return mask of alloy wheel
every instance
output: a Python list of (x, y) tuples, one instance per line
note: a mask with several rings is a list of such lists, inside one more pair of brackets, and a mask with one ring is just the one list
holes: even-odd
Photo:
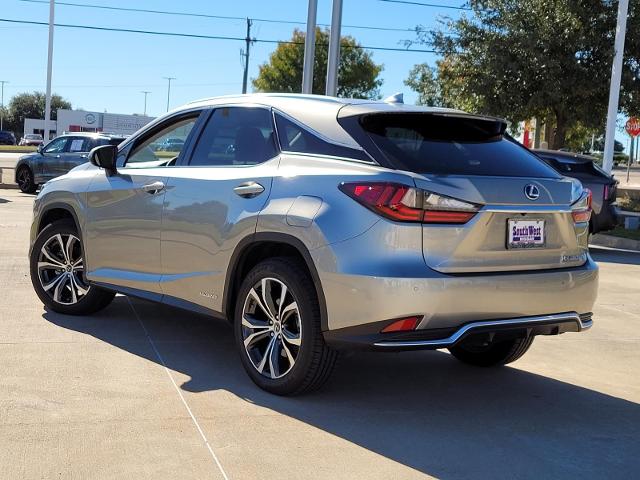
[(88, 293), (90, 288), (85, 278), (81, 242), (74, 234), (60, 233), (49, 238), (42, 246), (39, 254), (37, 267), (39, 281), (44, 291), (56, 302), (63, 305), (72, 305), (77, 303)]
[(18, 179), (17, 177), (18, 184), (21, 190), (25, 191), (30, 189), (31, 187), (31, 176), (29, 172), (26, 168), (22, 168), (18, 174)]
[(280, 280), (273, 278), (263, 278), (252, 287), (245, 300), (242, 312), (242, 336), (245, 350), (254, 368), (262, 375), (271, 379), (281, 378), (291, 371), (300, 353), (302, 334), (302, 326), (299, 308), (291, 290)]

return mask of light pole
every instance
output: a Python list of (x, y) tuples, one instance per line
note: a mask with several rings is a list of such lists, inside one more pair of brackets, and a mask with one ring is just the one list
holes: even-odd
[(313, 77), (315, 50), (315, 38), (317, 9), (317, 0), (309, 0), (307, 23), (307, 27), (305, 39), (302, 84), (302, 94), (313, 94)]
[(152, 92), (148, 91), (142, 91), (140, 92), (144, 94), (144, 111), (143, 115), (146, 116), (147, 106), (147, 95)]
[(331, 25), (329, 42), (328, 59), (326, 86), (326, 96), (337, 96), (338, 80), (338, 74), (340, 55), (340, 41), (341, 33), (342, 11), (342, 0), (333, 0)]
[(162, 77), (168, 81), (167, 100), (166, 110), (168, 111), (169, 110), (170, 96), (171, 85), (171, 81), (176, 79), (176, 77)]
[(51, 104), (51, 92), (52, 70), (53, 45), (54, 29), (54, 16), (55, 0), (50, 0), (49, 19), (48, 53), (47, 68), (47, 75), (46, 92), (45, 107), (44, 130), (43, 138), (46, 143), (49, 140), (50, 130)]
[(5, 80), (0, 80), (1, 87), (0, 102), (0, 130), (3, 130), (3, 126), (4, 106), (4, 84), (9, 82)]
[(614, 46), (614, 54), (611, 77), (606, 129), (605, 138), (605, 143), (603, 155), (603, 167), (606, 172), (610, 174), (613, 166), (613, 160), (615, 141), (615, 132), (617, 117), (622, 72), (627, 16), (629, 0), (619, 0)]

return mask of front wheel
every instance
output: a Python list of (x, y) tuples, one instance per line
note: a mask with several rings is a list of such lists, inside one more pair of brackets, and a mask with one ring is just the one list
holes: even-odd
[(480, 346), (460, 344), (448, 349), (453, 356), (464, 363), (476, 366), (489, 367), (504, 365), (514, 362), (525, 354), (531, 346), (534, 336), (529, 337), (495, 342)]
[(251, 270), (241, 285), (235, 308), (235, 328), (236, 344), (244, 367), (249, 376), (261, 388), (277, 395), (296, 395), (319, 388), (329, 378), (338, 354), (326, 345), (321, 331), (319, 303), (314, 285), (304, 267), (297, 261), (287, 258), (273, 258), (259, 264)]
[(18, 186), (23, 193), (35, 193), (37, 186), (35, 183), (34, 177), (32, 172), (27, 166), (21, 167), (17, 173), (17, 180)]
[(37, 294), (46, 307), (58, 313), (77, 315), (86, 315), (97, 311), (107, 306), (113, 299), (115, 294), (89, 284), (86, 280), (83, 247), (76, 228), (74, 222), (69, 220), (61, 220), (48, 225), (41, 231), (33, 245), (30, 258), (30, 270), (32, 283)]

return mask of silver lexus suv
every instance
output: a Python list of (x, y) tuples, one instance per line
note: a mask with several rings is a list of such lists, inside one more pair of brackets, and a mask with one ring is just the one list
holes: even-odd
[[(577, 181), (563, 177), (507, 136), (503, 120), (470, 115), (459, 111), (317, 96), (257, 94), (196, 101), (160, 117), (118, 146), (106, 145), (91, 150), (89, 162), (45, 184), (35, 202), (30, 254), (33, 287), (47, 308), (64, 314), (85, 315), (108, 306), (117, 292), (225, 319), (234, 325), (238, 354), (250, 378), (262, 389), (281, 395), (298, 394), (318, 387), (328, 378), (340, 350), (358, 348), (391, 351), (445, 348), (464, 363), (480, 366), (504, 365), (524, 355), (535, 336), (588, 330), (597, 288), (598, 270), (587, 249), (590, 195)], [(179, 151), (158, 149), (168, 139), (178, 138)]]

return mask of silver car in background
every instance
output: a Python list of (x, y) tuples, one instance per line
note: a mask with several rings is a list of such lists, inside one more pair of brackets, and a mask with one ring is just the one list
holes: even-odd
[[(30, 254), (32, 284), (44, 304), (56, 312), (83, 315), (105, 308), (118, 292), (226, 319), (234, 325), (238, 352), (247, 373), (260, 388), (281, 395), (298, 394), (318, 387), (329, 377), (339, 350), (359, 348), (386, 351), (445, 348), (464, 363), (480, 366), (504, 365), (524, 355), (535, 336), (588, 330), (597, 289), (598, 269), (588, 253), (589, 196), (578, 182), (561, 176), (530, 152), (506, 138), (503, 120), (466, 114), (458, 111), (316, 96), (259, 94), (199, 100), (160, 117), (117, 147), (109, 145), (92, 150), (89, 163), (47, 183), (35, 201)], [(170, 138), (184, 140), (180, 152), (152, 148)]]
[(23, 193), (34, 193), (40, 185), (51, 179), (64, 174), (76, 167), (88, 161), (88, 153), (97, 146), (106, 145), (119, 145), (126, 137), (119, 135), (113, 135), (101, 133), (78, 132), (76, 133), (60, 135), (45, 145), (40, 141), (37, 152), (21, 156), (15, 168), (15, 181)]

